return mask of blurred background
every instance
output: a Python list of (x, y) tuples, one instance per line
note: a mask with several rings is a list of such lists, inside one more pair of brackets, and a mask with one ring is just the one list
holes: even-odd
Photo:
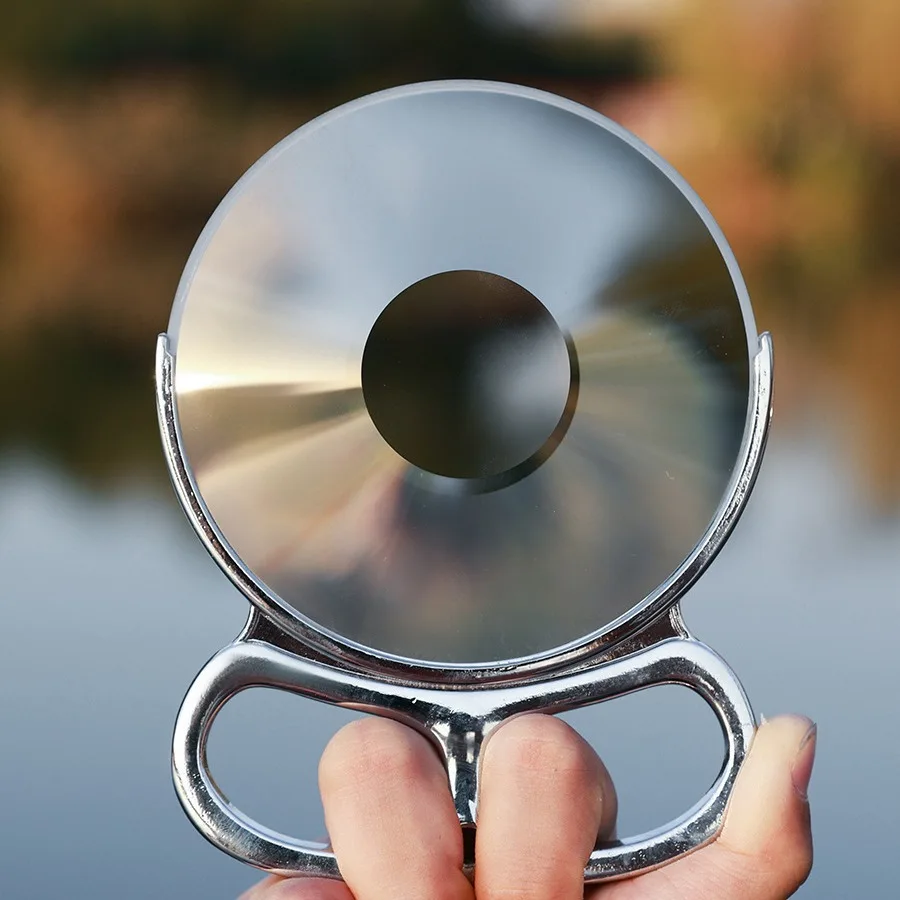
[[(4, 620), (0, 633), (0, 785), (6, 822), (0, 847), (0, 895), (18, 900), (56, 896), (228, 898), (250, 885), (256, 874), (208, 847), (183, 818), (169, 784), (168, 745), (176, 708), (195, 671), (241, 626), (247, 605), (215, 570), (184, 522), (165, 475), (155, 418), (152, 375), (156, 333), (164, 330), (178, 278), (199, 231), (228, 188), (263, 152), (312, 116), (364, 93), (400, 83), (454, 77), (486, 78), (543, 87), (598, 109), (636, 133), (684, 173), (719, 221), (744, 271), (761, 329), (773, 331), (777, 358), (775, 429), (757, 491), (731, 543), (683, 605), (689, 625), (731, 661), (761, 713), (801, 710), (820, 722), (819, 757), (812, 790), (818, 863), (801, 897), (892, 897), (900, 728), (894, 711), (900, 668), (893, 637), (900, 624), (900, 271), (900, 5), (890, 0), (365, 0), (259, 0), (254, 4), (205, 0), (2, 0), (0, 42), (0, 555)], [(720, 757), (718, 730), (701, 702), (667, 687), (571, 717), (607, 759), (622, 792), (622, 833), (650, 827), (690, 806), (715, 774)], [(224, 711), (209, 750), (214, 771), (233, 799), (270, 825), (315, 837), (323, 829), (313, 780), (318, 752), (348, 714), (259, 690), (238, 698)]]

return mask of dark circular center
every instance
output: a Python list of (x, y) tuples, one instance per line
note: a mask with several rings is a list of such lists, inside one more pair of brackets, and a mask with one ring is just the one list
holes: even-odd
[(383, 438), (408, 462), (433, 474), (458, 479), (488, 479), (528, 471), (542, 463), (558, 445), (573, 414), (577, 390), (577, 366), (573, 348), (545, 306), (523, 287), (501, 276), (478, 271), (448, 271), (425, 278), (402, 291), (385, 308), (371, 329), (362, 357), (362, 390), (370, 417)]

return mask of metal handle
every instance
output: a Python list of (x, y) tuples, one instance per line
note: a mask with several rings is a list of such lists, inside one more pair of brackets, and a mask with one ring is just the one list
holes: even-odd
[(299, 840), (269, 829), (252, 819), (231, 804), (216, 785), (208, 770), (206, 746), (210, 728), (224, 704), (242, 690), (253, 687), (270, 687), (294, 692), (323, 702), (400, 719), (410, 726), (426, 731), (422, 718), (434, 719), (440, 712), (422, 696), (424, 692), (390, 685), (305, 659), (260, 640), (238, 640), (219, 651), (202, 669), (187, 692), (176, 719), (172, 756), (173, 778), (177, 794), (188, 817), (203, 836), (220, 849), (243, 862), (272, 873), (287, 876), (341, 877), (335, 856), (322, 843)]
[(179, 799), (198, 830), (217, 847), (246, 863), (276, 874), (341, 878), (336, 858), (323, 844), (298, 840), (265, 828), (232, 806), (215, 785), (206, 765), (206, 740), (215, 717), (226, 701), (245, 688), (260, 686), (281, 688), (324, 702), (399, 719), (425, 734), (444, 750), (460, 823), (469, 826), (477, 820), (477, 787), (480, 751), (498, 725), (513, 716), (532, 711), (559, 713), (656, 685), (677, 683), (697, 691), (717, 713), (726, 741), (726, 758), (721, 772), (706, 795), (682, 817), (653, 832), (611, 843), (593, 851), (585, 871), (586, 882), (621, 878), (665, 864), (712, 841), (721, 828), (731, 791), (755, 730), (754, 718), (745, 694), (734, 674), (719, 656), (697, 640), (686, 638), (669, 638), (629, 656), (539, 683), (465, 690), (452, 690), (391, 685), (299, 657), (260, 640), (239, 640), (223, 649), (201, 670), (187, 694), (177, 717), (173, 746), (173, 775)]
[(216, 785), (208, 770), (206, 747), (209, 732), (217, 714), (231, 697), (249, 687), (270, 685), (268, 668), (249, 651), (252, 645), (236, 642), (215, 655), (199, 673), (187, 693), (177, 716), (173, 740), (172, 766), (174, 783), (178, 797), (189, 818), (202, 835), (221, 850), (242, 861), (261, 869), (279, 874), (341, 878), (336, 859), (324, 844), (298, 840), (267, 828), (244, 814), (229, 802)]
[(718, 717), (726, 743), (726, 754), (721, 771), (711, 787), (698, 803), (679, 818), (651, 832), (618, 841), (598, 849), (592, 853), (585, 870), (585, 880), (591, 882), (621, 878), (662, 866), (713, 841), (721, 829), (733, 787), (756, 730), (755, 718), (746, 695), (735, 675), (723, 660), (706, 646), (695, 640), (676, 640), (659, 645), (643, 654), (645, 682), (636, 689), (662, 683), (683, 685), (692, 689), (705, 699)]

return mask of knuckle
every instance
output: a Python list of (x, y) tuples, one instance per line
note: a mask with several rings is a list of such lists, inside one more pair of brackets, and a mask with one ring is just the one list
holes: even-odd
[(541, 884), (538, 890), (534, 885), (511, 886), (494, 889), (489, 896), (489, 900), (544, 900), (548, 897), (553, 897), (566, 896), (562, 892), (553, 889), (547, 891), (547, 885)]
[(583, 897), (585, 888), (582, 864), (577, 860), (565, 860), (545, 857), (539, 861), (533, 860), (521, 866), (514, 876), (499, 884), (496, 879), (490, 885), (476, 884), (476, 896), (485, 900), (540, 900)]
[(401, 724), (386, 719), (367, 717), (348, 724), (331, 739), (322, 756), (319, 767), (319, 778), (324, 790), (332, 789), (348, 783), (356, 783), (374, 780), (391, 782), (394, 778), (407, 780), (422, 767), (423, 739)]
[(578, 734), (562, 721), (549, 716), (531, 715), (514, 719), (499, 730), (493, 740), (495, 755), (502, 755), (505, 768), (519, 777), (553, 778), (554, 783), (562, 790), (568, 787), (581, 789), (586, 782), (597, 781), (601, 773), (601, 764), (591, 749)]
[(723, 879), (732, 882), (736, 888), (742, 888), (746, 892), (750, 889), (749, 896), (770, 897), (774, 900), (785, 900), (794, 894), (809, 877), (813, 861), (812, 847), (809, 841), (799, 838), (784, 841), (779, 845), (757, 855), (745, 855), (730, 849), (725, 849), (725, 857), (721, 861), (721, 872)]

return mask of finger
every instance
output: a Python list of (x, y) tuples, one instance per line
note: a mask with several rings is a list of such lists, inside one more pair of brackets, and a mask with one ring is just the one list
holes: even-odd
[(343, 882), (327, 879), (297, 877), (293, 878), (282, 878), (273, 876), (265, 879), (240, 896), (239, 900), (355, 900), (349, 889)]
[(347, 725), (330, 741), (320, 762), (319, 781), (330, 839), (342, 874), (356, 900), (421, 900), (422, 896), (438, 900), (473, 900), (472, 888), (462, 872), (463, 856), (462, 833), (449, 789), (446, 772), (433, 747), (422, 736), (395, 721), (371, 717)]
[(476, 893), (479, 900), (496, 900), (514, 897), (518, 900), (582, 900), (584, 888), (584, 867), (599, 835), (608, 836), (614, 827), (617, 798), (608, 772), (590, 746), (562, 720), (542, 715), (527, 715), (512, 720), (501, 727), (488, 741), (482, 766), (476, 838)]
[(601, 887), (589, 896), (598, 900), (665, 900), (688, 897), (698, 900), (782, 900), (792, 895), (807, 878), (811, 868), (813, 852), (807, 791), (815, 755), (816, 727), (808, 718), (785, 716), (765, 722), (758, 730), (749, 754), (740, 771), (721, 834), (713, 844), (669, 866), (628, 881)]

